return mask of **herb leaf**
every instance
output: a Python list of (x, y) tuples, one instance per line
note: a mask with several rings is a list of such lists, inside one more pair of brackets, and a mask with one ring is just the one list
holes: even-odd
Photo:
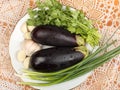
[(36, 3), (38, 8), (37, 10), (33, 10), (29, 9), (28, 12), (30, 16), (31, 17), (27, 20), (27, 24), (30, 25), (31, 25), (35, 26), (48, 24), (55, 25), (63, 27), (68, 30), (72, 33), (78, 34), (79, 35), (88, 43), (92, 46), (95, 46), (99, 44), (100, 34), (99, 34), (97, 29), (94, 27), (93, 26), (91, 21), (86, 18), (83, 12), (78, 10), (72, 9), (70, 7), (61, 5), (58, 1), (54, 0), (46, 0), (43, 2), (42, 3), (38, 0)]

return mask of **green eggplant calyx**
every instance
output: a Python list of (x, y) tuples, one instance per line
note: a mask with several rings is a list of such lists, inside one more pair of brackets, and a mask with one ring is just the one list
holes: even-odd
[(78, 45), (78, 46), (82, 46), (85, 45), (85, 41), (84, 40), (81, 36), (77, 35), (76, 36), (76, 41)]
[(76, 52), (77, 51), (82, 52), (85, 56), (86, 58), (88, 56), (89, 52), (85, 46), (78, 46), (80, 47), (76, 47), (74, 48)]

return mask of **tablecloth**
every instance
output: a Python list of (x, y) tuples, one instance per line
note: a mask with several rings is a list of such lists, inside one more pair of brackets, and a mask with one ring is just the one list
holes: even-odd
[[(14, 30), (14, 28), (16, 24), (26, 13), (28, 8), (34, 8), (35, 6), (35, 1), (33, 0), (0, 0), (0, 90), (34, 90), (32, 87), (23, 85), (17, 85), (16, 82), (21, 80), (13, 74), (15, 73), (15, 72), (11, 64), (11, 62), (9, 54), (9, 42), (11, 34)], [(113, 39), (117, 39), (117, 43), (113, 45), (115, 47), (119, 45), (120, 45), (120, 29), (117, 28), (120, 26), (120, 0), (60, 0), (61, 3), (65, 5), (68, 5), (77, 9), (82, 10), (83, 10), (87, 17), (94, 21), (94, 25), (98, 28), (100, 33), (102, 33), (103, 36), (105, 32), (107, 29), (107, 32), (106, 37), (110, 37), (115, 30), (118, 29), (116, 33), (115, 34)], [(78, 86), (73, 88), (72, 90), (120, 90), (120, 56), (117, 56), (109, 62), (108, 62), (94, 70), (94, 71), (91, 76), (88, 77), (87, 80)]]

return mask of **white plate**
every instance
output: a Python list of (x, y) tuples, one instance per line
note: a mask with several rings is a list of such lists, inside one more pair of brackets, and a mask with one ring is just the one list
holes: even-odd
[[(18, 61), (16, 57), (16, 54), (17, 52), (20, 48), (20, 43), (24, 40), (23, 35), (23, 34), (20, 30), (21, 25), (30, 17), (27, 15), (25, 15), (17, 24), (12, 34), (10, 39), (9, 50), (10, 55), (13, 68), (14, 68), (17, 73), (21, 73), (21, 69), (23, 68), (22, 64), (19, 62)], [(92, 73), (90, 72), (82, 76), (66, 82), (50, 86), (44, 87), (35, 87), (33, 86), (34, 88), (42, 90), (68, 90), (75, 87), (80, 84), (87, 79), (87, 77)], [(21, 79), (25, 82), (31, 81), (33, 80), (23, 78)]]

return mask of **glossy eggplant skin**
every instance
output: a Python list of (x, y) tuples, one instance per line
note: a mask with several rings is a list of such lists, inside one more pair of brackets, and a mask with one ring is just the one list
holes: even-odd
[(41, 50), (36, 52), (31, 56), (30, 61), (30, 66), (33, 70), (41, 72), (53, 72), (61, 70), (71, 66), (81, 61), (81, 59), (82, 61), (85, 55), (81, 52), (79, 51), (75, 51), (75, 49), (73, 48), (55, 47), (54, 48), (50, 48)]
[(32, 40), (36, 42), (44, 45), (57, 46), (65, 47), (65, 46), (69, 47), (73, 47), (78, 46), (76, 39), (76, 35), (71, 33), (67, 30), (64, 29), (64, 28), (53, 25), (41, 25), (36, 27), (35, 27), (33, 31), (31, 32), (31, 36)]

